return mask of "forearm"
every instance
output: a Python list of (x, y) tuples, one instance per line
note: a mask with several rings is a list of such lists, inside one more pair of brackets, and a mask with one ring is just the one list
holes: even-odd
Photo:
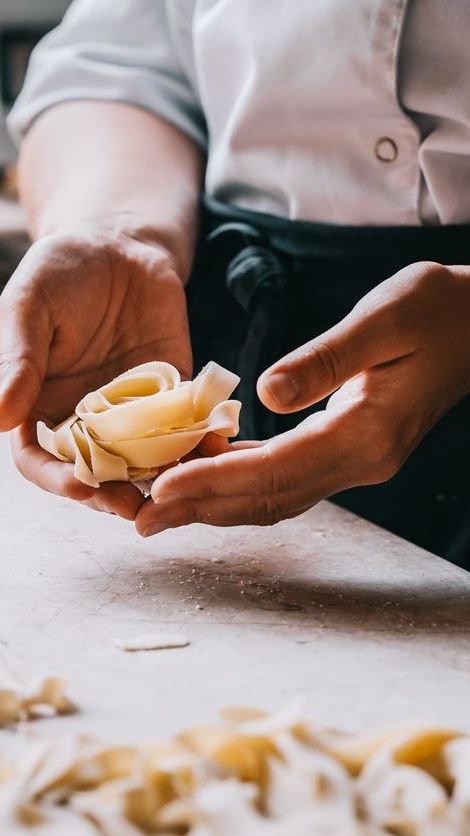
[(20, 193), (27, 212), (31, 234), (35, 239), (52, 234), (72, 234), (88, 228), (131, 235), (142, 240), (161, 244), (174, 256), (179, 274), (185, 281), (191, 266), (197, 231), (198, 206), (204, 162), (203, 156), (195, 144), (170, 124), (152, 114), (123, 103), (77, 101), (59, 105), (45, 112), (34, 124), (23, 142), (20, 157)]

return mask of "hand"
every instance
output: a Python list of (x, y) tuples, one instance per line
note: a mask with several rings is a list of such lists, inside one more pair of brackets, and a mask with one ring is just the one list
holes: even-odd
[(261, 376), (257, 390), (264, 405), (278, 413), (296, 412), (332, 394), (326, 409), (312, 415), (291, 431), (262, 443), (229, 445), (218, 457), (207, 449), (208, 457), (186, 463), (163, 474), (153, 483), (152, 500), (145, 503), (136, 517), (136, 527), (143, 536), (196, 521), (220, 526), (246, 524), (271, 525), (284, 518), (294, 517), (326, 497), (353, 486), (380, 483), (394, 476), (415, 447), (443, 414), (470, 391), (470, 267), (445, 267), (432, 263), (416, 263), (404, 269), (366, 295), (343, 321), (319, 337), (283, 358)]
[(191, 357), (184, 290), (168, 251), (154, 243), (144, 243), (123, 234), (94, 234), (72, 237), (50, 236), (33, 244), (0, 297), (0, 430), (16, 429), (12, 437), (13, 454), (18, 468), (26, 478), (49, 491), (78, 500), (99, 510), (106, 510), (133, 520), (143, 500), (141, 493), (130, 483), (106, 483), (98, 489), (88, 487), (74, 479), (72, 465), (57, 461), (39, 447), (36, 438), (36, 423), (39, 418), (53, 426), (74, 412), (75, 405), (89, 391), (95, 389), (129, 368), (149, 360), (165, 360), (175, 365), (184, 377), (191, 377)]

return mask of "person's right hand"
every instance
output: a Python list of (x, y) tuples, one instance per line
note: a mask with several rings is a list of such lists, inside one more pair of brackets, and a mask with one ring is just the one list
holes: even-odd
[(0, 297), (0, 431), (12, 430), (12, 448), (17, 467), (25, 477), (48, 491), (78, 500), (97, 509), (114, 513), (133, 520), (144, 498), (130, 483), (106, 483), (98, 489), (91, 488), (74, 479), (73, 465), (57, 461), (37, 445), (36, 422), (42, 419), (52, 426), (69, 416), (82, 397), (131, 367), (146, 361), (158, 359), (176, 365), (183, 377), (191, 377), (192, 365), (184, 289), (168, 250), (150, 241), (145, 243), (123, 234), (93, 233), (70, 237), (52, 236), (40, 240), (32, 245)]

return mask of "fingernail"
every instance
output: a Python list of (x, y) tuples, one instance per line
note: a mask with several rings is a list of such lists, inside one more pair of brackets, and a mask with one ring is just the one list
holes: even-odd
[(298, 382), (294, 376), (285, 373), (275, 372), (263, 378), (263, 384), (275, 400), (281, 405), (286, 406), (297, 400), (300, 393), (300, 387)]
[(145, 538), (155, 535), (162, 532), (166, 530), (170, 526), (163, 524), (154, 524), (145, 529), (142, 536)]

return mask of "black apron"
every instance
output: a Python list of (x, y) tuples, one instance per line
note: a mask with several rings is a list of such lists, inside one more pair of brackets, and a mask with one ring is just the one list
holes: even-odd
[[(470, 264), (470, 226), (418, 227), (349, 227), (294, 221), (240, 209), (206, 198), (202, 210), (202, 234), (188, 290), (189, 315), (196, 371), (212, 358), (241, 376), (241, 382), (235, 394), (243, 402), (240, 438), (264, 439), (292, 428), (314, 410), (324, 408), (325, 402), (293, 415), (277, 415), (266, 409), (257, 399), (255, 385), (261, 372), (285, 354), (330, 328), (348, 314), (357, 301), (376, 285), (412, 262), (428, 260), (446, 264)], [(355, 488), (334, 496), (334, 502), (429, 550), (470, 569), (470, 396), (452, 408), (427, 436), (394, 478), (381, 485)]]

